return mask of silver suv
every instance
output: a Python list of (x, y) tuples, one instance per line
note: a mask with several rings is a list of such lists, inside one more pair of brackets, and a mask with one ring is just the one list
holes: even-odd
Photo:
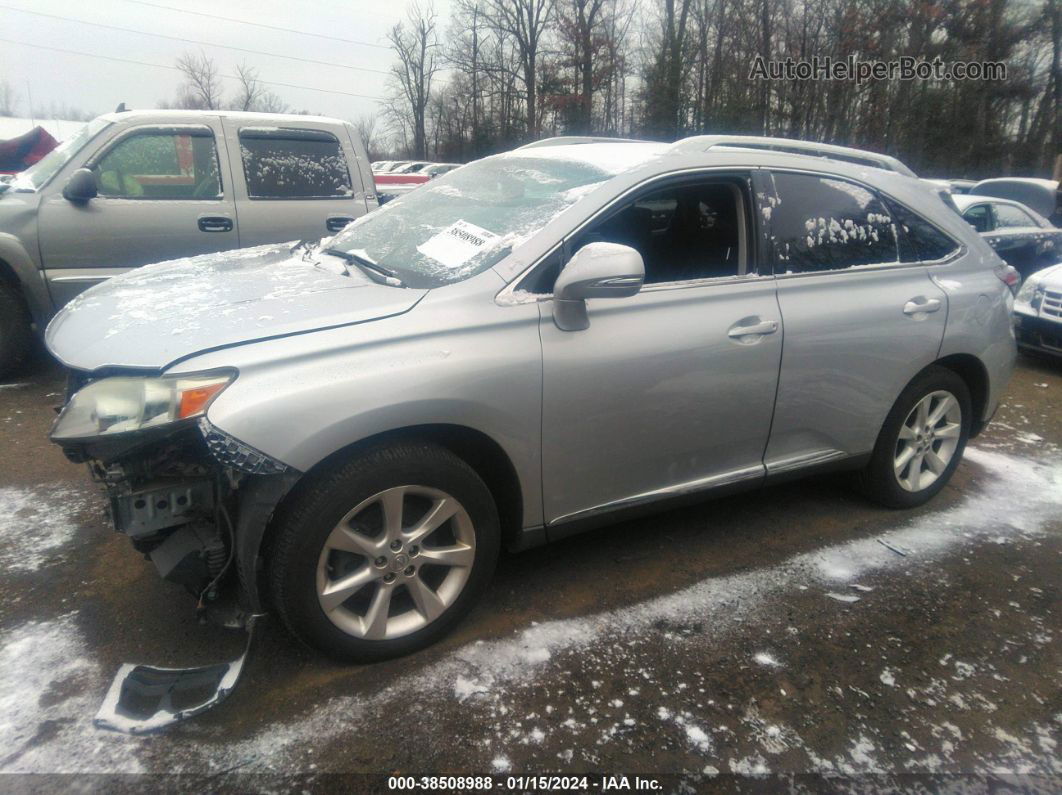
[(91, 289), (58, 314), (46, 333), (49, 349), (71, 370), (71, 395), (51, 437), (107, 487), (115, 525), (171, 579), (183, 583), (207, 606), (235, 591), (246, 614), (275, 609), (294, 635), (342, 659), (373, 660), (411, 652), (449, 631), (482, 593), (502, 546), (524, 549), (631, 514), (828, 470), (855, 470), (867, 495), (890, 508), (911, 508), (933, 497), (951, 478), (969, 438), (982, 430), (999, 404), (1016, 356), (1006, 267), (974, 230), (920, 181), (870, 154), (786, 143), (787, 152), (693, 137), (674, 145), (637, 142), (562, 142), (495, 155), (447, 174), (318, 244), (263, 247), (150, 266)]
[(31, 352), (33, 325), (41, 331), (57, 309), (86, 288), (138, 266), (169, 259), (295, 239), (318, 239), (378, 207), (364, 144), (350, 123), (323, 117), (219, 111), (122, 111), (96, 118), (37, 163), (0, 187), (0, 378), (13, 369)]

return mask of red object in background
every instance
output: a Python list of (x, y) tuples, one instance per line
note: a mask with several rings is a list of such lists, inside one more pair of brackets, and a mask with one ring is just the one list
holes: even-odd
[(0, 173), (13, 174), (21, 171), (38, 161), (51, 151), (58, 145), (58, 141), (42, 127), (38, 126), (26, 133), (15, 138), (0, 142)]
[(374, 175), (374, 180), (377, 185), (418, 184), (425, 183), (431, 178), (427, 175), (413, 174), (381, 174), (379, 175)]

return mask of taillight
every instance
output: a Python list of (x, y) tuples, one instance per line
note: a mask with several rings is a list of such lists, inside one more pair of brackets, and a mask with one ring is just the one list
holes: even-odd
[(1017, 295), (1021, 280), (1020, 275), (1015, 268), (1005, 263), (1001, 263), (994, 268), (995, 275), (1005, 284), (1007, 285), (1013, 295)]

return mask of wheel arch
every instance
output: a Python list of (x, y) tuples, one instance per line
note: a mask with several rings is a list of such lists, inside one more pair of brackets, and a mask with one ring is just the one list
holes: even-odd
[(934, 362), (932, 366), (940, 366), (953, 371), (963, 380), (969, 390), (973, 412), (973, 416), (970, 428), (970, 439), (975, 437), (987, 426), (986, 410), (989, 397), (989, 375), (984, 363), (974, 355), (960, 353), (946, 356)]
[(241, 571), (255, 574), (243, 578), (243, 584), (255, 610), (261, 609), (267, 604), (265, 584), (261, 575), (264, 569), (259, 563), (269, 554), (276, 531), (276, 518), (287, 503), (296, 498), (313, 476), (329, 469), (370, 447), (415, 440), (437, 444), (465, 461), (483, 480), (492, 494), (498, 511), (503, 544), (514, 549), (532, 545), (527, 542), (522, 531), (524, 497), (516, 467), (500, 444), (484, 432), (463, 425), (436, 423), (402, 427), (376, 433), (342, 447), (320, 461), (283, 490), (283, 495), (272, 507), (267, 516), (257, 516), (262, 520), (260, 526), (240, 524), (244, 534), (258, 533), (258, 539), (245, 537), (238, 540)]
[(38, 331), (42, 332), (53, 311), (50, 296), (37, 266), (18, 240), (11, 235), (0, 234), (0, 283), (17, 289), (22, 299), (29, 310), (33, 321), (38, 327)]

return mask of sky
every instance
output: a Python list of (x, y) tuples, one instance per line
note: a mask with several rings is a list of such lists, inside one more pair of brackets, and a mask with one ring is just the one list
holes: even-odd
[[(232, 75), (241, 62), (257, 69), (261, 80), (287, 84), (265, 86), (293, 108), (352, 120), (381, 111), (377, 99), (387, 94), (387, 72), (394, 58), (386, 42), (387, 31), (403, 17), (414, 0), (228, 0), (49, 0), (0, 0), (0, 80), (8, 81), (18, 97), (17, 115), (28, 116), (30, 95), (33, 107), (69, 106), (99, 114), (111, 111), (122, 101), (131, 109), (158, 107), (159, 101), (175, 97), (182, 75), (170, 67), (183, 52), (202, 52), (215, 61), (222, 74)], [(434, 0), (442, 32), (447, 28), (451, 0)], [(225, 79), (225, 96), (236, 94), (236, 81)], [(280, 55), (321, 62), (309, 63)]]

